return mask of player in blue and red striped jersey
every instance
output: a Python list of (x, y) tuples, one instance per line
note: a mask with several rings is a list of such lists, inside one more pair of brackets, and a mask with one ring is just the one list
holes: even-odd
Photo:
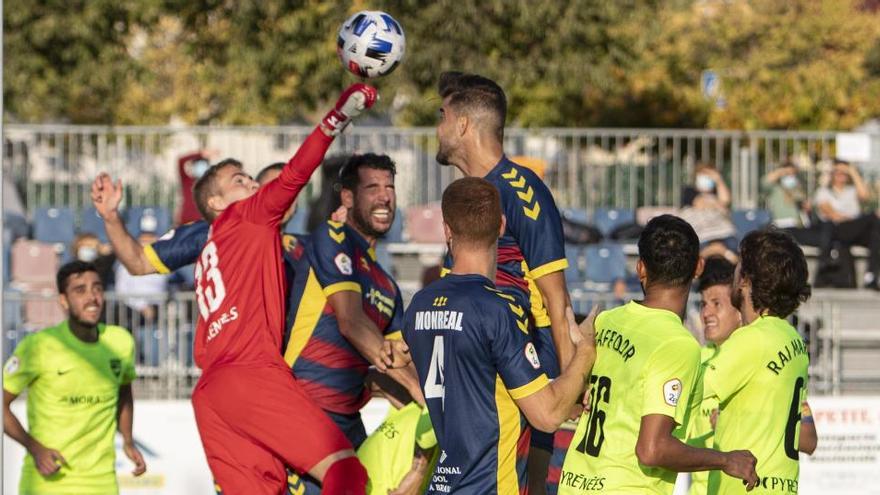
[(442, 206), (445, 237), (455, 259), (451, 272), (416, 294), (406, 312), (404, 334), (418, 372), (441, 452), (428, 489), (429, 494), (452, 493), (460, 495), (527, 493), (525, 468), (515, 462), (517, 450), (528, 445), (529, 433), (523, 418), (542, 431), (552, 432), (569, 416), (571, 405), (582, 393), (596, 353), (591, 319), (579, 327), (574, 323), (571, 308), (567, 308), (568, 339), (576, 351), (558, 378), (550, 383), (528, 332), (528, 314), (514, 297), (494, 288), (498, 236), (505, 228), (498, 190), (486, 180), (471, 177), (456, 180), (443, 192)]
[(321, 480), (327, 493), (365, 493), (366, 475), (347, 440), (325, 414), (315, 407), (295, 382), (279, 353), (283, 334), (285, 288), (278, 229), (282, 217), (322, 159), (334, 137), (354, 117), (376, 100), (375, 90), (361, 83), (350, 87), (275, 180), (258, 190), (257, 184), (237, 167), (229, 164), (212, 167), (197, 183), (193, 192), (201, 212), (212, 225), (207, 242), (196, 265), (196, 292), (200, 316), (195, 340), (195, 362), (204, 371), (193, 394), (196, 419), (211, 471), (225, 493), (280, 493), (286, 486), (285, 464)]
[[(441, 73), (438, 88), (442, 101), (437, 132), (439, 144), (436, 160), (443, 165), (453, 165), (469, 177), (482, 177), (498, 188), (507, 225), (498, 242), (498, 268), (495, 282), (500, 289), (516, 297), (518, 304), (530, 309), (531, 323), (537, 352), (552, 379), (571, 358), (572, 348), (568, 340), (565, 308), (571, 305), (563, 271), (568, 265), (565, 256), (561, 218), (550, 191), (534, 172), (509, 160), (502, 149), (507, 106), (506, 97), (501, 87), (493, 81), (478, 75), (455, 72)], [(553, 436), (536, 432), (529, 455), (530, 491), (532, 495), (543, 495), (553, 443)]]
[[(393, 161), (385, 155), (365, 154), (352, 156), (340, 170), (337, 184), (342, 205), (348, 212), (345, 223), (330, 221), (320, 224), (304, 243), (304, 254), (294, 266), (295, 278), (291, 291), (290, 325), (288, 330), (284, 359), (309, 397), (335, 421), (357, 449), (367, 435), (359, 411), (371, 397), (364, 384), (369, 365), (381, 366), (380, 354), (385, 339), (401, 339), (403, 304), (399, 288), (387, 270), (378, 263), (374, 251), (377, 238), (386, 233), (392, 225), (396, 208), (394, 181), (396, 170)], [(403, 386), (416, 401), (423, 404), (415, 368), (411, 367), (386, 372)], [(310, 484), (307, 493), (315, 493)]]

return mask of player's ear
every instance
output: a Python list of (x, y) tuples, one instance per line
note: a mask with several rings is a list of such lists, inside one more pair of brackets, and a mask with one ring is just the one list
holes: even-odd
[(458, 132), (459, 136), (463, 136), (467, 132), (468, 128), (472, 123), (469, 118), (465, 115), (460, 115), (456, 120), (456, 128)]
[(340, 192), (340, 197), (341, 203), (345, 208), (350, 209), (354, 207), (354, 195), (352, 191), (348, 189), (344, 188)]
[(705, 266), (705, 261), (704, 259), (701, 255), (698, 259), (693, 278), (695, 280), (699, 278), (702, 274), (704, 270)]
[(61, 293), (60, 295), (59, 293), (59, 300), (58, 298), (59, 303), (65, 312), (69, 313), (69, 311), (70, 307), (69, 302), (65, 294)]
[(451, 245), (452, 237), (452, 232), (448, 224), (444, 221), (443, 222), (443, 226), (445, 238), (447, 245)]
[(636, 273), (640, 282), (644, 286), (647, 282), (647, 271), (644, 263), (642, 259), (638, 259), (636, 266)]
[(220, 195), (212, 195), (207, 199), (206, 203), (209, 209), (219, 213), (223, 211), (229, 205), (227, 201)]
[(501, 216), (500, 228), (499, 233), (499, 238), (502, 237), (506, 229), (506, 217), (503, 213)]

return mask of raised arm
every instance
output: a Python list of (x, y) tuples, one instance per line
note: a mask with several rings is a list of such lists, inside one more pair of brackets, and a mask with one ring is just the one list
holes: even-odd
[(575, 321), (573, 310), (569, 307), (564, 310), (573, 352), (572, 357), (563, 370), (560, 376), (537, 392), (515, 401), (532, 425), (542, 431), (555, 432), (568, 417), (573, 406), (583, 392), (596, 357), (594, 324), (597, 308), (593, 308), (589, 316), (579, 326)]
[(92, 202), (98, 213), (104, 221), (106, 233), (114, 251), (115, 256), (126, 269), (133, 275), (145, 275), (159, 272), (150, 262), (144, 251), (143, 247), (127, 230), (118, 210), (119, 205), (122, 199), (123, 189), (122, 183), (120, 179), (114, 183), (108, 174), (100, 173), (93, 182), (91, 188), (91, 196)]
[(357, 83), (348, 87), (341, 95), (333, 109), (324, 117), (320, 125), (312, 132), (285, 166), (278, 177), (261, 188), (256, 195), (247, 200), (240, 202), (240, 213), (247, 221), (264, 224), (278, 224), (300, 192), (309, 181), (312, 174), (322, 161), (332, 141), (356, 116), (373, 105), (377, 98), (376, 89), (362, 83)]

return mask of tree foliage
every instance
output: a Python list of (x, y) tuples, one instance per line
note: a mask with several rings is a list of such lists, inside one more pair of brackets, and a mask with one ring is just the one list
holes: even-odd
[[(364, 8), (387, 10), (401, 22), (407, 34), (407, 57), (394, 74), (376, 81), (382, 95), (380, 109), (399, 125), (433, 124), (439, 104), (435, 86), (441, 70), (475, 71), (500, 81), (509, 95), (511, 124), (527, 126), (651, 126), (743, 128), (850, 128), (880, 113), (880, 17), (869, 3), (845, 0), (737, 1), (650, 0), (539, 2), (524, 0), (378, 0), (368, 3), (356, 0), (141, 0), (137, 2), (36, 0), (4, 3), (4, 93), (7, 119), (30, 122), (65, 121), (77, 123), (164, 124), (173, 121), (194, 124), (274, 124), (313, 120), (345, 84), (355, 80), (336, 60), (335, 39), (339, 24), (349, 15)], [(724, 106), (717, 106), (701, 92), (700, 76), (708, 68), (721, 75)]]

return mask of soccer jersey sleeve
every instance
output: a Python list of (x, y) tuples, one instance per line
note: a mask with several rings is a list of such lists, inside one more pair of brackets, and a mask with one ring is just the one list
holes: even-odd
[(125, 385), (130, 384), (136, 378), (135, 361), (135, 348), (134, 341), (132, 338), (129, 350), (122, 364), (122, 370), (120, 376), (120, 384)]
[(308, 183), (313, 172), (319, 166), (334, 138), (325, 135), (319, 128), (315, 128), (284, 167), (278, 177), (260, 188), (256, 194), (245, 200), (235, 203), (233, 207), (243, 220), (252, 223), (274, 226), (278, 226), (284, 214), (293, 203), (303, 188)]
[(351, 239), (348, 238), (343, 223), (329, 221), (317, 228), (311, 239), (311, 243), (308, 249), (308, 254), (317, 279), (324, 293), (328, 297), (334, 293), (347, 290), (361, 293), (361, 288), (354, 273), (355, 269)]
[(567, 265), (564, 249), (564, 242), (561, 218), (554, 200), (548, 188), (535, 174), (528, 170), (511, 167), (508, 171), (502, 173), (501, 178), (509, 187), (499, 188), (501, 194), (506, 197), (501, 200), (504, 206), (507, 226), (514, 236), (528, 266), (530, 276), (535, 279), (547, 274), (565, 269)]
[(725, 402), (745, 385), (752, 377), (761, 364), (761, 360), (755, 357), (763, 355), (761, 339), (749, 339), (749, 334), (740, 330), (732, 334), (724, 343), (717, 354), (708, 365), (704, 377), (704, 396), (709, 397), (714, 395), (721, 404)]
[(154, 243), (144, 246), (144, 253), (151, 264), (159, 273), (167, 274), (177, 269), (195, 262), (207, 240), (210, 225), (204, 221), (198, 221), (176, 227), (165, 234)]
[(524, 307), (511, 303), (505, 303), (507, 308), (498, 310), (494, 319), (490, 324), (490, 355), (503, 382), (513, 399), (520, 399), (528, 396), (538, 391), (550, 382), (543, 370), (536, 350), (527, 332), (528, 326), (528, 314)]
[(676, 339), (658, 347), (650, 356), (644, 368), (641, 416), (660, 414), (673, 418), (678, 425), (684, 424), (700, 365), (700, 348), (696, 341)]
[(394, 313), (389, 324), (384, 331), (385, 337), (388, 339), (402, 339), (402, 331), (404, 323), (404, 314), (403, 301), (399, 287), (395, 299), (395, 304)]
[(4, 367), (3, 374), (3, 390), (17, 395), (23, 392), (37, 377), (39, 373), (39, 365), (38, 345), (34, 344), (35, 337), (31, 335), (24, 338), (18, 345), (12, 355), (7, 361)]

